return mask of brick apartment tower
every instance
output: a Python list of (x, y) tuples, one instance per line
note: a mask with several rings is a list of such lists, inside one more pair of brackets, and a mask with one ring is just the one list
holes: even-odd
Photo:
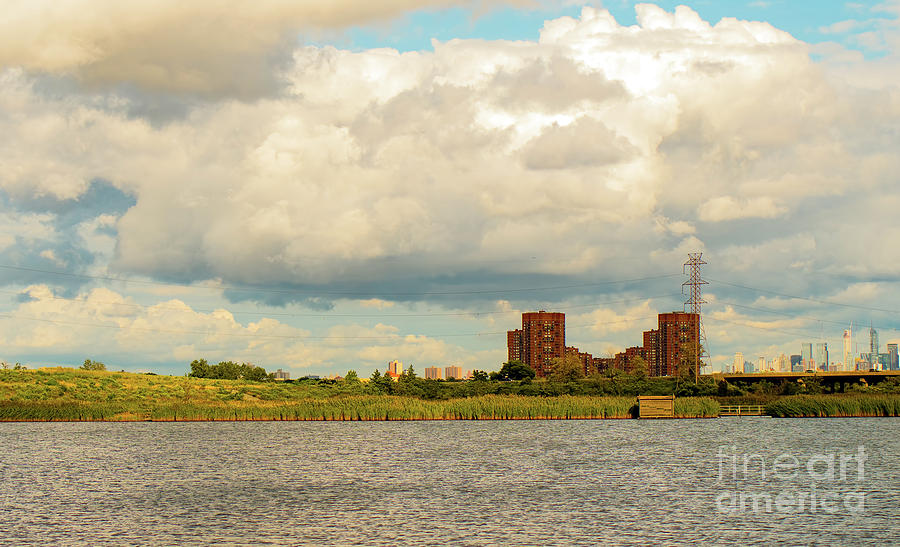
[(522, 330), (508, 331), (508, 360), (519, 359), (533, 369), (538, 377), (544, 377), (549, 374), (551, 359), (564, 357), (566, 351), (565, 340), (565, 313), (539, 311), (522, 314)]
[[(652, 360), (648, 350), (647, 355), (651, 376), (671, 376), (676, 375), (683, 356), (683, 348), (696, 348), (695, 344), (699, 343), (699, 315), (694, 313), (678, 312), (658, 314), (658, 331), (651, 331), (645, 332), (645, 351), (655, 347), (656, 354)], [(650, 339), (656, 336), (656, 344), (647, 346), (648, 334)]]

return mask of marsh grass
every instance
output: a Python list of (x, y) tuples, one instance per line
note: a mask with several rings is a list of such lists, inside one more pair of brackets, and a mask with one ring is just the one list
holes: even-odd
[(768, 404), (765, 408), (766, 414), (775, 417), (900, 417), (900, 395), (892, 394), (848, 394), (846, 395), (803, 395), (784, 397)]

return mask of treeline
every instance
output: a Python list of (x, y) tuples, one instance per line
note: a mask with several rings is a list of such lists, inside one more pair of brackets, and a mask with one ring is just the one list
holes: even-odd
[(198, 378), (261, 381), (269, 380), (272, 376), (268, 374), (264, 368), (246, 363), (238, 364), (231, 361), (225, 361), (211, 366), (205, 359), (194, 360), (190, 365), (191, 371), (187, 376)]
[[(425, 399), (448, 399), (494, 395), (511, 395), (553, 397), (566, 395), (579, 396), (610, 396), (667, 395), (675, 393), (679, 397), (708, 396), (719, 395), (719, 386), (712, 379), (704, 378), (697, 384), (678, 378), (661, 377), (655, 378), (615, 370), (582, 378), (573, 378), (566, 381), (560, 381), (553, 379), (537, 379), (514, 363), (511, 367), (504, 366), (500, 373), (486, 373), (474, 370), (472, 380), (432, 380), (419, 377), (413, 367), (409, 367), (395, 380), (376, 370), (365, 384), (356, 380), (354, 373), (341, 381), (325, 380), (299, 380), (303, 382), (316, 382), (320, 385), (330, 385), (337, 391), (361, 394), (378, 394), (414, 397)], [(347, 381), (352, 376), (355, 380)]]

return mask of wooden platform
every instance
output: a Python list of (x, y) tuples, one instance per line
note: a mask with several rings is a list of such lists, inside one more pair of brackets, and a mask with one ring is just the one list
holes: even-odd
[(674, 394), (667, 396), (638, 396), (639, 418), (674, 418)]

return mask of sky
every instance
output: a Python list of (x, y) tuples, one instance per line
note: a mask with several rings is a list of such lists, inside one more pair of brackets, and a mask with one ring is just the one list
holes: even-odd
[(683, 265), (692, 251), (704, 253), (704, 328), (713, 371), (729, 367), (737, 350), (749, 359), (799, 353), (801, 342), (827, 342), (833, 359), (841, 360), (841, 335), (851, 323), (859, 351), (867, 351), (869, 325), (879, 330), (881, 347), (900, 338), (900, 2), (713, 2), (638, 4), (616, 0), (592, 4), (555, 0), (394, 0), (382, 2), (261, 0), (251, 3), (214, 1), (12, 0), (0, 27), (0, 360), (32, 366), (76, 366), (89, 357), (117, 370), (184, 374), (193, 359), (244, 361), (298, 375), (383, 371), (388, 361), (497, 371), (506, 357), (506, 331), (520, 326), (520, 313), (542, 309), (567, 313), (567, 343), (602, 357), (638, 344), (659, 313), (683, 309)]

